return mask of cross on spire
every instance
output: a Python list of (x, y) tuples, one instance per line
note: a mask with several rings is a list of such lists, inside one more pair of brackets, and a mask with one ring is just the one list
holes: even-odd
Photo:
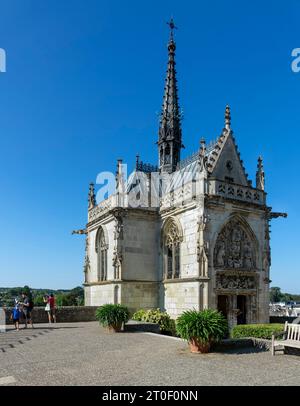
[(173, 16), (168, 23), (167, 21), (167, 25), (169, 25), (170, 29), (170, 41), (173, 41), (174, 35), (174, 29), (178, 29), (175, 25), (173, 18)]

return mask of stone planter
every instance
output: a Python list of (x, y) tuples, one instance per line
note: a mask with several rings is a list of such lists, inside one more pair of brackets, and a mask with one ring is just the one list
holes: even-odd
[(117, 333), (122, 331), (122, 325), (123, 323), (121, 322), (116, 324), (110, 325), (107, 327), (107, 331), (110, 333)]
[(205, 342), (207, 343), (200, 342), (197, 338), (193, 337), (189, 342), (190, 350), (192, 353), (208, 353), (210, 350), (210, 342)]

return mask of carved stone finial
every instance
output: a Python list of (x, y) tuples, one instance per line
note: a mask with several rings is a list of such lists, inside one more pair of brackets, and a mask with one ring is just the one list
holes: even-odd
[(261, 156), (259, 156), (258, 160), (256, 176), (256, 188), (260, 190), (265, 190), (265, 175), (263, 165), (263, 160)]
[(206, 150), (206, 146), (205, 139), (203, 138), (201, 138), (200, 143), (199, 156), (198, 160), (201, 173), (204, 169), (207, 169), (207, 163)]
[(96, 206), (96, 201), (94, 188), (94, 184), (91, 182), (89, 186), (88, 201), (88, 209), (91, 209)]
[(229, 105), (226, 105), (225, 114), (225, 129), (229, 131), (231, 128), (231, 114)]

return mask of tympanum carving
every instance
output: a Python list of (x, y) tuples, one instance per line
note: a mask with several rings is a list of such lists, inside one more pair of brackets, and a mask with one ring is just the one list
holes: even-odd
[(218, 237), (217, 240), (214, 253), (214, 266), (218, 268), (229, 269), (247, 269), (247, 270), (255, 268), (255, 253), (253, 240), (245, 228), (238, 219), (233, 219), (223, 228)]

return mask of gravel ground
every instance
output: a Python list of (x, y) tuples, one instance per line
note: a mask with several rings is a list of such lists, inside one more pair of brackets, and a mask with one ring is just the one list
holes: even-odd
[(95, 322), (57, 324), (53, 328), (46, 324), (37, 325), (35, 329), (28, 328), (17, 332), (10, 327), (6, 333), (0, 333), (0, 385), (158, 385), (228, 385), (232, 386), (243, 385), (300, 385), (300, 357), (278, 353), (273, 358), (269, 352), (260, 352), (252, 348), (201, 355), (189, 353), (186, 343), (178, 339), (147, 333), (130, 333), (108, 334)]

